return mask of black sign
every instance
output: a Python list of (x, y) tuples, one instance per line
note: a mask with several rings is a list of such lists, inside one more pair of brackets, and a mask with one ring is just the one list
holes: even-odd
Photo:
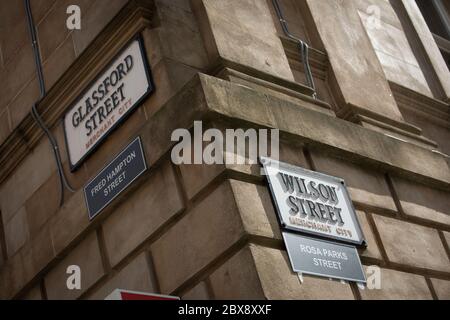
[(288, 232), (282, 232), (283, 236), (292, 267), (295, 272), (315, 275), (344, 280), (353, 281), (361, 283), (366, 283), (365, 277), (357, 250), (354, 246), (338, 244), (328, 241), (315, 239)]
[(89, 216), (91, 220), (97, 215), (112, 201), (135, 180), (146, 171), (147, 167), (140, 138), (138, 137), (130, 144), (92, 180), (85, 186), (84, 190)]

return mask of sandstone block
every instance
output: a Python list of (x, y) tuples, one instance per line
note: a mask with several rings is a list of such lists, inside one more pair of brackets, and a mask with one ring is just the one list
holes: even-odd
[[(105, 274), (101, 257), (100, 250), (96, 234), (92, 233), (87, 237), (60, 262), (54, 268), (49, 271), (44, 280), (48, 298), (50, 300), (63, 300), (74, 299), (78, 297), (91, 287), (95, 283)], [(67, 268), (73, 265), (79, 266), (81, 273), (81, 289), (69, 290), (67, 286), (67, 279), (71, 275), (67, 273)]]
[(381, 289), (370, 289), (366, 288), (359, 291), (363, 300), (405, 300), (417, 300), (432, 299), (432, 297), (424, 277), (417, 275), (393, 270), (387, 269), (381, 269)]
[(175, 225), (151, 246), (152, 254), (162, 293), (170, 293), (183, 283), (210, 263), (239, 240), (244, 234), (244, 230), (229, 182), (224, 182)]
[(210, 279), (215, 298), (220, 300), (235, 299), (264, 299), (264, 293), (257, 272), (254, 260), (251, 252), (249, 248), (245, 247), (238, 252), (215, 271), (210, 277)]
[(374, 215), (375, 223), (387, 254), (390, 261), (397, 263), (423, 268), (446, 272), (450, 272), (450, 263), (438, 233), (437, 230), (390, 218)]
[(94, 300), (102, 300), (110, 294), (113, 290), (118, 289), (128, 290), (142, 292), (155, 293), (156, 291), (152, 276), (152, 272), (148, 263), (147, 257), (147, 253), (143, 252), (131, 261), (111, 278), (106, 281), (96, 292), (89, 296), (89, 299)]
[(153, 169), (156, 171), (149, 177), (147, 182), (143, 185), (133, 194), (128, 197), (127, 201), (120, 205), (110, 217), (103, 223), (103, 229), (107, 251), (109, 255), (111, 264), (114, 266), (139, 245), (149, 237), (160, 227), (176, 214), (183, 209), (183, 203), (178, 191), (173, 170), (170, 163), (168, 161), (158, 168)]
[(332, 299), (332, 300), (341, 299), (350, 300), (354, 298), (351, 288), (348, 284), (343, 284), (338, 281), (332, 281), (328, 279), (304, 276), (304, 282), (300, 283), (298, 275), (292, 271), (290, 263), (286, 252), (276, 249), (253, 245), (250, 246), (265, 296), (268, 299), (282, 299), (293, 300)]

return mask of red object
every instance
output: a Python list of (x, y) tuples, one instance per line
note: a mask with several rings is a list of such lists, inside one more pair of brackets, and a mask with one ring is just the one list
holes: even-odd
[(168, 297), (156, 295), (150, 295), (138, 294), (126, 292), (121, 292), (122, 301), (123, 300), (179, 300), (178, 298), (174, 297)]
[(180, 298), (175, 296), (171, 296), (151, 293), (132, 291), (129, 290), (115, 289), (109, 296), (104, 299), (107, 300), (180, 300)]

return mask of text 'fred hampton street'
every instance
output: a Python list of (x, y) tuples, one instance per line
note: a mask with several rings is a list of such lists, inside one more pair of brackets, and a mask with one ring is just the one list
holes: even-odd
[(91, 196), (95, 196), (99, 192), (103, 190), (103, 194), (105, 197), (107, 196), (125, 180), (126, 176), (126, 172), (125, 168), (136, 158), (136, 153), (137, 152), (133, 151), (125, 158), (113, 169), (95, 186), (91, 189)]

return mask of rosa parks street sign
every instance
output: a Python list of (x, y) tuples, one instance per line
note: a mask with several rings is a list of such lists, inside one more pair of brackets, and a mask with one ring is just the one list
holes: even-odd
[(328, 241), (320, 240), (302, 236), (289, 232), (283, 232), (283, 237), (288, 253), (289, 258), (293, 269), (296, 272), (328, 277), (338, 279), (363, 283), (367, 282), (362, 267), (357, 250), (354, 246), (333, 243)]
[(93, 179), (84, 187), (84, 192), (90, 221), (98, 214), (124, 190), (141, 175), (146, 171), (147, 167), (140, 139), (139, 137), (132, 142)]
[(147, 95), (153, 91), (153, 86), (151, 79), (142, 41), (140, 37), (130, 42), (116, 57), (109, 65), (72, 105), (64, 117), (64, 125), (66, 141), (71, 170), (74, 171), (82, 162), (107, 136), (113, 130), (132, 112)]
[(283, 228), (290, 230), (312, 234), (360, 245), (365, 241), (351, 201), (348, 194), (344, 181), (340, 179), (287, 164), (270, 159), (261, 157), (260, 160), (264, 167), (274, 202)]

